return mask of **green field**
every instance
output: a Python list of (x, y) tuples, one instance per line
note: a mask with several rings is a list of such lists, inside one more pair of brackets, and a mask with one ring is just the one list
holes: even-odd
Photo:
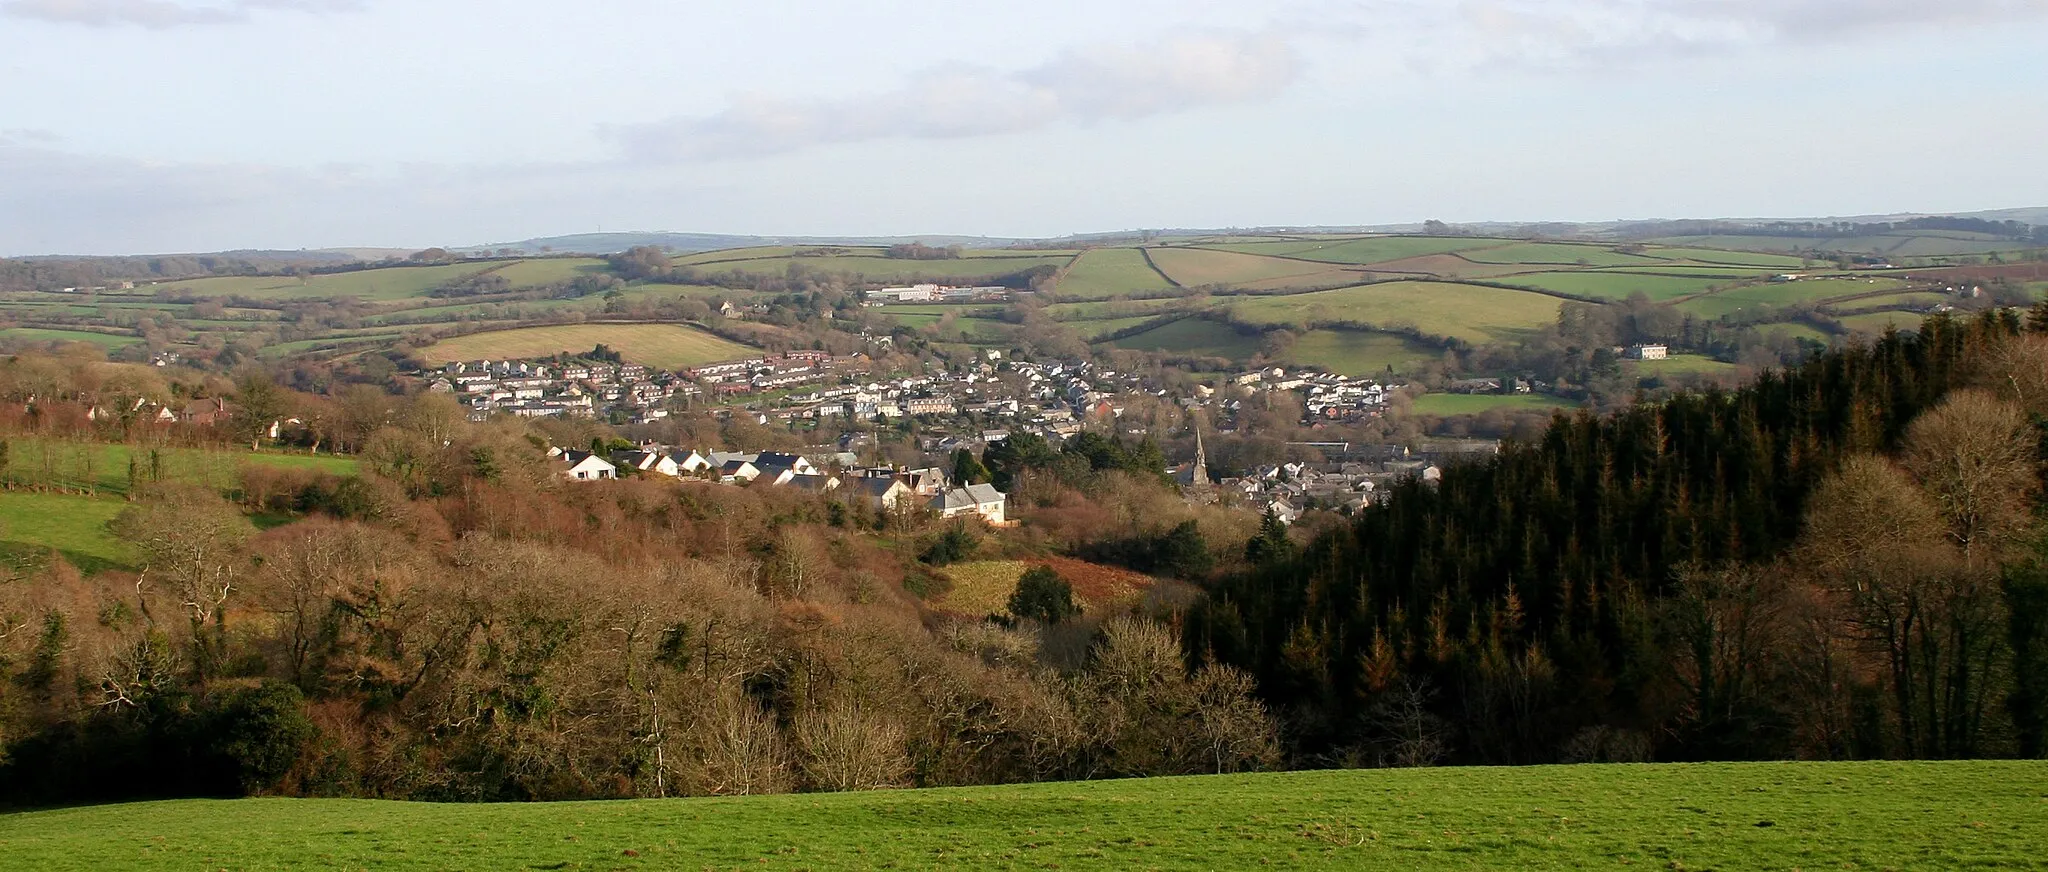
[(1501, 283), (1547, 290), (1583, 297), (1605, 300), (1622, 300), (1639, 291), (1654, 301), (1667, 301), (1692, 295), (1739, 280), (1587, 271), (1583, 272), (1547, 272), (1514, 275), (1495, 279)]
[(1844, 326), (1856, 332), (1870, 334), (1880, 334), (1890, 327), (1903, 331), (1917, 330), (1924, 316), (1917, 313), (1898, 311), (1889, 311), (1847, 316), (1838, 319)]
[(1164, 273), (1183, 286), (1222, 285), (1228, 286), (1287, 287), (1326, 287), (1354, 283), (1362, 280), (1357, 272), (1340, 267), (1296, 260), (1260, 256), (1237, 252), (1187, 248), (1160, 248), (1149, 251), (1153, 260)]
[(499, 264), (487, 262), (470, 262), (435, 266), (391, 267), (309, 276), (302, 280), (294, 277), (231, 277), (198, 279), (139, 286), (137, 292), (156, 293), (184, 292), (199, 296), (240, 296), (256, 299), (312, 299), (354, 297), (370, 300), (394, 300), (421, 296), (430, 290), (462, 278), (491, 270)]
[(605, 272), (606, 261), (594, 258), (549, 258), (518, 261), (494, 270), (494, 274), (505, 279), (514, 288), (534, 287), (569, 281), (585, 275), (590, 275)]
[(1289, 325), (1345, 322), (1382, 328), (1413, 327), (1425, 335), (1451, 337), (1477, 343), (1509, 338), (1518, 332), (1554, 323), (1564, 299), (1543, 294), (1471, 285), (1403, 280), (1307, 294), (1253, 297), (1230, 304), (1239, 319), (1258, 324)]
[(1395, 334), (1339, 329), (1319, 329), (1300, 336), (1286, 354), (1286, 362), (1299, 366), (1309, 366), (1340, 374), (1358, 377), (1385, 374), (1390, 368), (1396, 372), (1408, 371), (1414, 362), (1440, 359), (1444, 353), (1442, 349)]
[(1341, 264), (1366, 264), (1501, 245), (1509, 240), (1480, 238), (1404, 236), (1383, 236), (1285, 242), (1218, 245), (1208, 247), (1247, 253), (1290, 257)]
[(0, 493), (0, 561), (20, 567), (42, 563), (41, 557), (53, 550), (83, 572), (129, 567), (135, 558), (132, 547), (113, 534), (108, 525), (129, 503), (117, 498), (7, 491)]
[(0, 330), (0, 341), (45, 342), (77, 342), (95, 345), (110, 350), (126, 347), (142, 341), (138, 336), (120, 336), (88, 331), (17, 327)]
[(1645, 252), (1653, 256), (1684, 260), (1708, 264), (1721, 264), (1748, 267), (1758, 267), (1792, 269), (1802, 268), (1807, 262), (1800, 257), (1762, 252), (1749, 252), (1721, 250), (1706, 248), (1658, 247)]
[(2039, 868), (2048, 830), (2041, 793), (2048, 766), (2039, 762), (1799, 763), (1360, 770), (1039, 784), (980, 788), (676, 800), (480, 805), (331, 800), (194, 800), (37, 811), (0, 817), (0, 840), (11, 868), (44, 870), (213, 869), (927, 869), (1571, 869), (1604, 868), (1749, 870)]
[(1806, 323), (1793, 322), (1758, 324), (1758, 331), (1768, 336), (1781, 336), (1794, 339), (1807, 339), (1827, 345), (1833, 341), (1833, 336)]
[(1074, 321), (1066, 323), (1068, 327), (1076, 331), (1086, 340), (1097, 341), (1111, 333), (1149, 323), (1160, 316), (1154, 315)]
[(826, 256), (757, 256), (758, 248), (717, 253), (718, 257), (686, 258), (683, 263), (701, 272), (722, 273), (735, 270), (752, 275), (785, 275), (792, 265), (819, 272), (857, 276), (869, 281), (908, 282), (923, 280), (991, 279), (1044, 265), (1061, 266), (1073, 259), (1069, 253), (1005, 252), (943, 260), (892, 259), (883, 255), (883, 249), (848, 247), (846, 253)]
[(125, 444), (84, 442), (21, 436), (8, 439), (7, 466), (0, 478), (8, 487), (35, 487), (123, 494), (129, 491), (131, 460), (139, 479), (181, 482), (223, 489), (237, 486), (242, 466), (253, 465), (285, 469), (302, 469), (341, 475), (356, 475), (360, 464), (352, 457), (167, 447), (130, 446)]
[(1661, 360), (1630, 361), (1629, 364), (1643, 374), (1666, 376), (1697, 375), (1723, 375), (1735, 373), (1739, 369), (1736, 365), (1699, 355), (1677, 354)]
[(1510, 244), (1461, 252), (1462, 257), (1481, 263), (1510, 264), (1546, 264), (1596, 266), (1655, 265), (1667, 262), (1654, 258), (1617, 252), (1612, 246), (1557, 243), (1518, 242)]
[(1130, 248), (1103, 248), (1082, 254), (1059, 280), (1055, 292), (1057, 298), (1079, 300), (1102, 299), (1118, 294), (1165, 291), (1174, 287), (1145, 260), (1143, 252)]
[(1131, 350), (1160, 352), (1168, 354), (1226, 358), (1234, 360), (1248, 359), (1259, 351), (1262, 339), (1257, 333), (1246, 334), (1228, 325), (1203, 318), (1189, 317), (1175, 320), (1156, 328), (1109, 342), (1113, 347)]
[(476, 359), (515, 359), (544, 357), (563, 352), (585, 353), (602, 343), (621, 353), (627, 360), (665, 369), (683, 368), (709, 362), (744, 357), (758, 353), (758, 349), (733, 342), (696, 328), (673, 324), (592, 324), (537, 327), (477, 333), (445, 340), (421, 350), (421, 357), (433, 364)]
[(1803, 303), (1819, 303), (1847, 297), (1897, 290), (1904, 287), (1903, 283), (1889, 279), (1830, 278), (1765, 284), (1742, 287), (1695, 298), (1678, 304), (1678, 308), (1702, 316), (1712, 318), (1747, 309), (1766, 308), (1781, 308)]
[(1518, 412), (1576, 408), (1575, 404), (1557, 397), (1539, 394), (1464, 394), (1430, 393), (1416, 399), (1412, 408), (1415, 413), (1441, 416), (1477, 414), (1496, 409)]

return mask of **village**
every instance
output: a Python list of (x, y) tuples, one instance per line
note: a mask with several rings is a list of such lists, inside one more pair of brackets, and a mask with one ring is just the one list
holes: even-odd
[[(1291, 442), (1289, 446), (1319, 459), (1263, 464), (1236, 475), (1212, 476), (1199, 420), (1209, 422), (1211, 436), (1236, 434), (1248, 401), (1262, 392), (1292, 393), (1303, 410), (1303, 424), (1355, 424), (1384, 415), (1397, 385), (1319, 371), (1267, 367), (1231, 375), (1178, 396), (1138, 375), (1087, 362), (1022, 360), (990, 348), (970, 366), (925, 363), (919, 372), (883, 371), (869, 355), (800, 350), (663, 371), (632, 362), (578, 358), (461, 361), (422, 374), (430, 390), (450, 394), (478, 421), (497, 414), (594, 418), (622, 425), (651, 424), (685, 411), (710, 411), (721, 417), (744, 416), (759, 425), (808, 434), (812, 446), (803, 452), (719, 451), (649, 442), (601, 455), (569, 446), (551, 452), (562, 478), (591, 481), (635, 475), (735, 486), (789, 488), (856, 501), (880, 512), (924, 507), (947, 519), (971, 514), (997, 526), (1008, 522), (1007, 495), (986, 484), (954, 481), (945, 459), (962, 450), (977, 455), (1014, 434), (1032, 434), (1056, 447), (1090, 427), (1128, 438), (1166, 437), (1124, 417), (1126, 404), (1144, 396), (1179, 407), (1195, 437), (1194, 459), (1166, 470), (1190, 500), (1249, 506), (1290, 523), (1311, 508), (1353, 512), (1386, 495), (1392, 483), (1411, 476), (1434, 481), (1439, 465), (1460, 456), (1496, 453), (1494, 440), (1432, 440), (1416, 445)], [(865, 424), (917, 423), (923, 464), (880, 464), (862, 450), (875, 442)]]

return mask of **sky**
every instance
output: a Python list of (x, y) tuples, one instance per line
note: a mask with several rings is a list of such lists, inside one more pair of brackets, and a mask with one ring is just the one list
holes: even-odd
[(2048, 206), (2048, 0), (976, 0), (967, 3), (613, 0), (0, 0), (0, 256), (487, 244), (578, 232), (640, 230), (775, 235), (971, 235), (1031, 237), (1149, 228), (1363, 225), (1379, 223), (1845, 215)]

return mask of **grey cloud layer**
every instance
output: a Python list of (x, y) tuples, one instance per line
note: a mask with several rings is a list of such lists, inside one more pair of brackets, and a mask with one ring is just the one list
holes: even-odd
[(1204, 32), (1178, 35), (1156, 43), (1132, 46), (1093, 46), (1070, 49), (1042, 65), (1015, 73), (958, 65), (926, 71), (895, 90), (834, 100), (744, 95), (714, 115), (608, 128), (607, 132), (635, 159), (656, 160), (755, 156), (795, 151), (816, 146), (897, 137), (947, 139), (1029, 131), (1060, 123), (1134, 119), (1203, 107), (1253, 101), (1277, 95), (1299, 75), (1300, 60), (1293, 46), (1281, 35)]
[(1826, 41), (1889, 28), (2018, 20), (2048, 16), (2048, 0), (1452, 0), (1302, 0), (1276, 8), (1275, 26), (1257, 33), (1212, 31), (1184, 34), (1146, 45), (1098, 45), (1068, 50), (1036, 68), (1014, 73), (961, 65), (925, 71), (893, 90), (830, 99), (745, 93), (714, 114), (603, 128), (632, 160), (658, 161), (768, 156), (830, 145), (892, 138), (949, 139), (1033, 131), (1064, 123), (1132, 120), (1204, 107), (1266, 100), (1287, 89), (1303, 72), (1299, 43), (1320, 40), (1398, 60), (1415, 69), (1510, 67), (1605, 69), (1658, 57), (1709, 55), (1776, 44)]
[(0, 15), (56, 23), (96, 26), (134, 25), (152, 29), (162, 29), (194, 25), (231, 24), (249, 20), (253, 12), (266, 10), (311, 13), (351, 11), (361, 8), (361, 0), (231, 0), (225, 3), (201, 4), (163, 0), (0, 0)]

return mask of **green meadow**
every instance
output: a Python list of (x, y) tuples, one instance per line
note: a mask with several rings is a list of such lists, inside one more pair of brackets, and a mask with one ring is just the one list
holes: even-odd
[(1159, 352), (1176, 355), (1215, 357), (1244, 360), (1258, 353), (1262, 340), (1259, 334), (1242, 332), (1232, 326), (1204, 318), (1188, 317), (1172, 321), (1159, 327), (1109, 342), (1111, 346), (1130, 350)]
[(1575, 404), (1557, 397), (1539, 394), (1465, 394), (1431, 393), (1415, 399), (1412, 409), (1415, 413), (1441, 416), (1477, 414), (1497, 409), (1511, 411), (1541, 411), (1576, 408)]
[(1799, 763), (1619, 765), (1332, 771), (761, 797), (478, 805), (332, 800), (179, 801), (50, 810), (0, 816), (0, 847), (10, 867), (58, 872), (158, 869), (880, 869), (1536, 869), (1915, 870), (2040, 868), (2048, 831), (2042, 796), (2048, 765), (2040, 762)]
[(121, 348), (141, 342), (140, 338), (133, 336), (121, 336), (89, 331), (37, 328), (15, 327), (0, 330), (0, 341), (16, 341), (37, 343), (50, 342), (79, 342), (98, 346), (110, 350)]
[(1493, 280), (1501, 283), (1553, 291), (1575, 296), (1604, 300), (1622, 300), (1639, 291), (1653, 301), (1668, 301), (1704, 292), (1739, 280), (1609, 272), (1545, 272), (1508, 276)]
[(1380, 283), (1313, 293), (1242, 298), (1228, 303), (1238, 319), (1251, 323), (1281, 326), (1305, 324), (1351, 323), (1383, 328), (1412, 327), (1429, 336), (1445, 336), (1478, 343), (1510, 338), (1517, 333), (1554, 323), (1564, 299), (1535, 292), (1441, 282), (1403, 281)]
[(44, 564), (44, 558), (53, 552), (83, 572), (130, 567), (136, 557), (131, 547), (112, 532), (108, 525), (128, 504), (124, 499), (64, 494), (0, 491), (0, 564), (17, 570)]
[(1055, 295), (1062, 300), (1103, 299), (1116, 294), (1166, 291), (1174, 286), (1147, 262), (1143, 252), (1129, 248), (1105, 248), (1089, 251), (1081, 255), (1058, 280)]

